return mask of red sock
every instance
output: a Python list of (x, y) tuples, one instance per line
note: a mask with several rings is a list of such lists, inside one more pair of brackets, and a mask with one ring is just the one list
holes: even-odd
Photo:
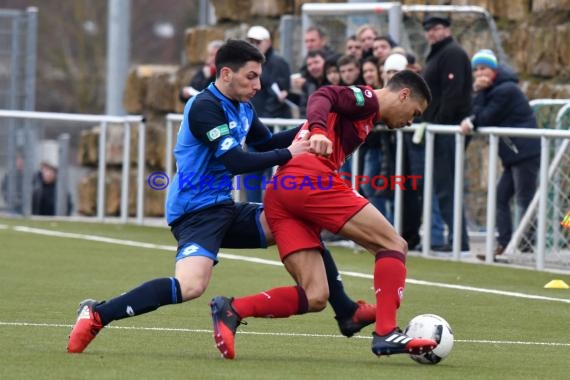
[(304, 289), (298, 286), (274, 288), (257, 294), (233, 299), (232, 306), (241, 318), (251, 317), (274, 318), (285, 318), (292, 315), (303, 314), (308, 311), (308, 301)]
[(393, 251), (381, 251), (377, 253), (374, 271), (374, 286), (377, 306), (376, 313), (376, 326), (375, 330), (378, 335), (385, 335), (394, 330), (397, 325), (396, 316), (404, 290), (406, 274), (405, 257), (401, 252)]

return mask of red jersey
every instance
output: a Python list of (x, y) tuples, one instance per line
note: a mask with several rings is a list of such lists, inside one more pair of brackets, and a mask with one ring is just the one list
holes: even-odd
[(371, 88), (366, 86), (325, 86), (318, 89), (309, 99), (307, 110), (307, 119), (295, 139), (304, 139), (308, 133), (312, 134), (319, 133), (326, 135), (333, 143), (333, 153), (328, 157), (317, 156), (309, 153), (298, 156), (288, 162), (285, 167), (296, 166), (303, 163), (299, 166), (309, 167), (319, 161), (330, 169), (338, 170), (349, 156), (363, 143), (370, 132), (379, 116), (378, 112), (379, 106), (377, 98)]

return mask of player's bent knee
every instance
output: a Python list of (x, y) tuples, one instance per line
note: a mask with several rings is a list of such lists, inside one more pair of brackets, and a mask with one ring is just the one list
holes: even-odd
[(314, 297), (311, 297), (308, 299), (309, 303), (309, 311), (312, 312), (319, 312), (325, 309), (327, 305), (328, 299), (328, 293), (324, 293)]
[(207, 284), (187, 283), (186, 284), (180, 283), (181, 293), (183, 301), (188, 301), (200, 297), (205, 291), (207, 287)]
[(381, 245), (382, 247), (386, 249), (395, 251), (403, 253), (405, 255), (407, 255), (408, 251), (408, 246), (407, 241), (400, 236), (396, 234), (393, 235), (395, 236), (390, 237), (387, 241), (387, 243), (385, 239)]
[(399, 236), (398, 242), (399, 243), (397, 243), (400, 249), (398, 250), (401, 252), (405, 255), (407, 255), (408, 251), (408, 244), (406, 240), (400, 237)]

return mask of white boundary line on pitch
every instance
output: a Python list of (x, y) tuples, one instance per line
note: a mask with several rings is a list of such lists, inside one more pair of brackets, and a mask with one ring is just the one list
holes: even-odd
[[(479, 344), (492, 344), (515, 345), (534, 345), (560, 347), (570, 347), (570, 343), (554, 342), (543, 342), (511, 341), (480, 340), (456, 339), (453, 342)], [(347, 339), (344, 335), (328, 334), (290, 333), (239, 331), (236, 334), (245, 335), (288, 337), (330, 338), (342, 338)], [(202, 329), (173, 328), (151, 327), (119, 326), (105, 326), (109, 329), (147, 331), (173, 332), (196, 333), (203, 333), (212, 334), (212, 330)], [(73, 328), (72, 324), (54, 324), (42, 323), (20, 322), (10, 322), (0, 321), (0, 326), (27, 327), (67, 328)], [(353, 339), (365, 339), (370, 340), (372, 336), (353, 336)]]
[[(133, 247), (163, 250), (171, 252), (176, 251), (174, 246), (149, 243), (105, 237), (101, 236), (65, 232), (22, 226), (14, 226), (13, 230), (20, 232), (56, 237), (68, 238), (120, 245)], [(518, 298), (558, 302), (566, 303), (570, 304), (570, 299), (566, 299), (529, 294), (517, 292), (503, 291), (493, 289), (479, 288), (475, 287), (418, 280), (407, 278), (406, 283), (410, 284), (428, 286), (451, 289), (506, 296)], [(243, 261), (276, 266), (283, 266), (280, 261), (271, 260), (224, 253), (219, 253), (218, 256), (226, 259)], [(358, 272), (346, 271), (339, 271), (341, 275), (360, 278), (373, 279), (373, 275)]]

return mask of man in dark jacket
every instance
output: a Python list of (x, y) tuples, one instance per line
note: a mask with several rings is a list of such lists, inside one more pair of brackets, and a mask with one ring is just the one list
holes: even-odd
[(290, 90), (290, 79), (291, 71), (289, 65), (286, 60), (275, 52), (273, 48), (269, 31), (262, 26), (252, 26), (248, 31), (247, 36), (247, 40), (258, 48), (265, 56), (265, 62), (262, 67), (261, 82), (261, 90), (252, 98), (252, 102), (256, 110), (258, 117), (281, 118), (292, 118), (291, 109), (285, 100)]
[[(498, 65), (496, 57), (491, 50), (481, 50), (474, 55), (471, 62), (473, 68), (475, 97), (473, 104), (473, 115), (463, 120), (461, 124), (462, 132), (467, 134), (479, 126), (493, 126), (517, 128), (537, 128), (536, 120), (533, 112), (526, 97), (517, 85), (518, 79), (515, 73), (506, 67)], [(540, 143), (539, 139), (512, 137), (501, 137), (499, 145), (499, 153), (504, 169), (497, 187), (496, 223), (499, 235), (497, 248), (493, 254), (501, 255), (512, 237), (512, 222), (510, 206), (510, 200), (515, 196), (517, 204), (524, 213), (531, 201), (536, 190), (538, 172), (540, 164)], [(521, 245), (521, 250), (527, 250), (533, 241), (532, 231), (526, 237), (525, 244)]]
[[(466, 117), (471, 114), (471, 104), (472, 78), (470, 61), (467, 54), (451, 35), (450, 20), (446, 18), (433, 16), (426, 18), (423, 24), (427, 39), (431, 47), (423, 72), (423, 76), (429, 86), (432, 93), (433, 99), (423, 116), (423, 121), (434, 124), (458, 125)], [(440, 135), (435, 136), (434, 153), (434, 189), (438, 199), (442, 217), (448, 227), (449, 235), (448, 240), (452, 245), (453, 228), (454, 181), (455, 165), (455, 146), (454, 135)], [(461, 251), (470, 251), (464, 214), (462, 211)]]

